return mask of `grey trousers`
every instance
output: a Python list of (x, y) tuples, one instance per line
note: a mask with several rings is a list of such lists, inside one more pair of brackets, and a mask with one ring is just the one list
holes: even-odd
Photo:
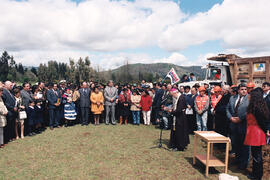
[(4, 144), (4, 128), (2, 127), (0, 127), (0, 145)]
[(106, 105), (106, 116), (105, 123), (108, 124), (109, 124), (109, 115), (111, 112), (111, 120), (112, 124), (116, 124), (115, 119), (115, 105)]

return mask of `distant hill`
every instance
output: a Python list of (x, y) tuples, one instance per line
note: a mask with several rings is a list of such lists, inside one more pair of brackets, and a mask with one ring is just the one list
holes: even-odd
[[(199, 79), (204, 79), (205, 75), (205, 70), (200, 68), (202, 67), (200, 66), (179, 66), (174, 64), (168, 63), (162, 63), (148, 64), (144, 64), (139, 63), (135, 64), (132, 64), (124, 65), (116, 69), (112, 70), (111, 71), (111, 72), (116, 74), (127, 69), (132, 76), (139, 76), (139, 73), (143, 73), (142, 74), (146, 73), (150, 73), (154, 76), (158, 75), (159, 77), (164, 78), (171, 68), (174, 68), (180, 79), (184, 74), (185, 74), (189, 75), (192, 71), (194, 73), (198, 80)], [(128, 65), (128, 69), (127, 67)]]

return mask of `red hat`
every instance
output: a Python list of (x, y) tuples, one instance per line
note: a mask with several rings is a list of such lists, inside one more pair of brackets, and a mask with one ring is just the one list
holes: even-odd
[(255, 86), (256, 85), (252, 82), (249, 82), (247, 85), (248, 88), (254, 88)]
[(214, 88), (214, 92), (220, 92), (221, 90), (221, 88), (219, 86), (215, 86)]
[(200, 86), (199, 89), (199, 93), (201, 91), (205, 91), (205, 90), (204, 86)]

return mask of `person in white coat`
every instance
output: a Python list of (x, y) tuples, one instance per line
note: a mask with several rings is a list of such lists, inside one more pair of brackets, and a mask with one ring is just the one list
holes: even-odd
[(1, 149), (4, 145), (4, 128), (7, 124), (6, 117), (8, 113), (8, 111), (2, 99), (3, 88), (1, 86), (0, 88), (0, 147)]

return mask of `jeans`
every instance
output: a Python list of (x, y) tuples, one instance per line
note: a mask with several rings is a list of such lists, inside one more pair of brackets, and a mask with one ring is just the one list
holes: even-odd
[(112, 124), (116, 124), (115, 119), (115, 105), (106, 105), (106, 116), (105, 123), (108, 124), (109, 124), (109, 115), (111, 112), (111, 120)]
[(146, 125), (150, 125), (150, 119), (151, 111), (142, 111), (143, 115), (144, 123)]
[(132, 111), (133, 123), (134, 124), (140, 124), (140, 111)]
[(208, 113), (207, 111), (202, 114), (203, 115), (196, 114), (197, 128), (198, 131), (207, 131), (207, 117)]

